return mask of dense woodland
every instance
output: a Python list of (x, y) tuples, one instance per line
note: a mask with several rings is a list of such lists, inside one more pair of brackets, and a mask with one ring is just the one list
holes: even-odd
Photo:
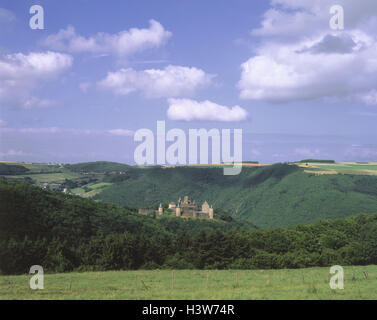
[(185, 167), (166, 169), (159, 167), (153, 167), (141, 169), (131, 167), (121, 181), (110, 186), (93, 197), (98, 200), (112, 203), (122, 206), (143, 207), (162, 202), (176, 201), (181, 196), (188, 195), (198, 203), (202, 203), (206, 200), (215, 207), (224, 208), (235, 220), (249, 221), (261, 228), (291, 226), (301, 223), (312, 223), (320, 219), (334, 219), (343, 218), (362, 213), (377, 213), (377, 176), (343, 174), (327, 175), (317, 175), (305, 172), (296, 165), (286, 164), (275, 164), (267, 167), (244, 167), (239, 175), (233, 176), (224, 176), (222, 168), (203, 168)]
[[(207, 167), (193, 166), (166, 168), (159, 166), (146, 167), (130, 166), (125, 164), (102, 161), (73, 164), (38, 164), (34, 163), (0, 164), (0, 176), (9, 181), (24, 181), (41, 186), (49, 182), (48, 189), (64, 191), (88, 197), (106, 203), (111, 203), (124, 208), (146, 208), (161, 203), (168, 203), (186, 195), (200, 204), (206, 201), (216, 208), (222, 208), (236, 221), (250, 222), (261, 228), (293, 226), (299, 224), (308, 224), (320, 220), (345, 218), (361, 213), (377, 213), (377, 165), (369, 164), (341, 165), (332, 160), (323, 160), (307, 159), (301, 161), (301, 167), (296, 163), (281, 163), (265, 166), (244, 166), (240, 174), (235, 176), (224, 176), (222, 167), (215, 166)], [(315, 174), (324, 168), (339, 174)], [(312, 165), (319, 165), (315, 170)]]
[(264, 230), (259, 230), (249, 223), (236, 222), (219, 209), (215, 210), (216, 221), (189, 220), (166, 216), (159, 218), (135, 214), (131, 208), (126, 208), (69, 195), (42, 190), (27, 183), (0, 181), (0, 272), (4, 274), (27, 273), (31, 265), (39, 264), (43, 266), (46, 272), (64, 272), (74, 270), (106, 270), (172, 268), (177, 269), (215, 269), (295, 268), (299, 267), (360, 264), (377, 264), (377, 214), (363, 215), (330, 221), (320, 221), (310, 225), (301, 225), (285, 228), (271, 228)]

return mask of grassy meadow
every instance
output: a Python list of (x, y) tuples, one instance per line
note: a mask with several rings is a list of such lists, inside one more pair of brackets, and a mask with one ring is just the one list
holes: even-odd
[[(32, 275), (6, 276), (0, 276), (0, 299), (144, 299), (160, 299), (179, 300), (192, 299), (196, 300), (207, 299), (312, 299), (377, 299), (377, 266), (357, 266), (355, 267), (344, 267), (345, 279), (343, 290), (332, 290), (329, 286), (329, 268), (284, 269), (280, 270), (180, 270), (173, 271), (169, 270), (108, 271), (104, 272), (96, 272), (49, 274), (44, 275), (44, 290), (30, 290), (29, 281)], [(367, 269), (368, 277), (364, 276)]]

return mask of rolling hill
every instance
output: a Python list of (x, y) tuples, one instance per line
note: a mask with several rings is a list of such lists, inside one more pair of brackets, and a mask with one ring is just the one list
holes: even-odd
[(110, 186), (94, 196), (95, 199), (120, 205), (133, 207), (150, 205), (160, 202), (176, 201), (179, 197), (187, 194), (198, 202), (206, 200), (216, 207), (220, 207), (228, 211), (235, 219), (249, 221), (263, 228), (273, 226), (287, 226), (302, 223), (309, 223), (322, 219), (333, 219), (345, 217), (361, 213), (372, 213), (377, 211), (377, 177), (366, 175), (339, 174), (331, 175), (319, 175), (307, 172), (295, 165), (283, 164), (278, 164), (270, 166), (253, 168), (245, 167), (239, 176), (224, 176), (221, 168), (192, 168), (188, 167), (166, 168), (155, 167), (136, 170), (130, 174), (129, 179)]
[(297, 163), (267, 165), (252, 165), (244, 167), (240, 175), (232, 176), (224, 176), (221, 166), (138, 167), (103, 161), (70, 165), (48, 165), (15, 163), (2, 165), (3, 176), (8, 180), (18, 181), (23, 180), (42, 186), (49, 184), (52, 190), (58, 184), (57, 191), (66, 189), (70, 193), (121, 206), (135, 208), (154, 206), (161, 202), (168, 203), (186, 195), (200, 203), (206, 200), (216, 208), (225, 209), (236, 221), (248, 221), (262, 228), (274, 226), (287, 226), (303, 223), (310, 223), (322, 219), (333, 219), (346, 217), (361, 213), (373, 213), (377, 211), (377, 165), (364, 163), (340, 163), (332, 161), (317, 161), (308, 159)]
[(155, 269), (252, 269), (297, 268), (317, 266), (342, 265), (359, 265), (376, 264), (377, 254), (377, 214), (358, 215), (344, 219), (326, 220), (307, 225), (298, 225), (286, 228), (269, 228), (265, 230), (258, 230), (247, 222), (189, 219), (184, 219), (173, 217), (150, 217), (134, 213), (128, 209), (58, 192), (47, 191), (24, 182), (7, 182), (0, 178), (0, 274), (18, 274), (27, 273), (31, 265), (42, 265), (46, 273), (74, 271)]

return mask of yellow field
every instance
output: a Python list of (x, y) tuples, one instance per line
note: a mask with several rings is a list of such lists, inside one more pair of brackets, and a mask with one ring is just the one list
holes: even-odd
[(366, 175), (377, 175), (377, 163), (365, 163), (347, 162), (325, 163), (320, 163), (312, 162), (314, 163), (307, 162), (309, 163), (294, 163), (298, 166), (304, 169), (304, 172), (318, 175), (329, 174), (345, 174)]

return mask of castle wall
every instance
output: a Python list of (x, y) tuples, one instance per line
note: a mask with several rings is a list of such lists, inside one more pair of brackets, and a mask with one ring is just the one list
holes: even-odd
[(207, 213), (209, 213), (209, 204), (205, 201), (202, 206), (202, 210), (200, 211)]
[[(173, 213), (175, 210), (175, 215), (178, 217), (192, 218), (205, 219), (213, 219), (213, 208), (208, 205), (207, 200), (200, 206), (191, 201), (186, 195), (183, 202), (179, 200), (177, 205), (174, 203), (169, 203), (169, 209), (172, 209)], [(153, 213), (161, 215), (164, 211), (160, 203), (160, 206), (158, 210), (150, 209), (138, 209), (139, 214), (147, 215)]]

